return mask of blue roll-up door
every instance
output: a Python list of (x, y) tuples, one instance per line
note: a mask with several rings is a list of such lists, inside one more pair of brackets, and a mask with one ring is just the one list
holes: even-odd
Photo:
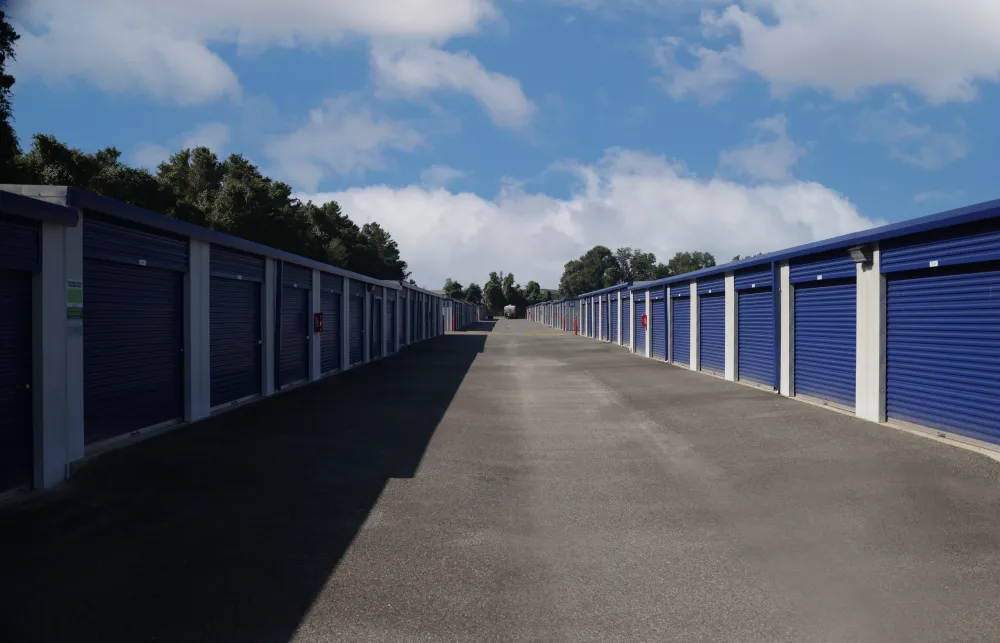
[(737, 292), (738, 336), (738, 374), (740, 380), (749, 380), (773, 387), (775, 383), (775, 327), (773, 290), (769, 287), (741, 291)]
[(610, 340), (614, 343), (618, 343), (619, 328), (618, 311), (618, 301), (617, 297), (612, 297), (609, 304), (610, 320)]
[(855, 404), (856, 303), (856, 284), (853, 280), (832, 283), (808, 282), (797, 284), (794, 291), (794, 382), (795, 394), (807, 395), (853, 408)]
[[(33, 402), (31, 385), (33, 376), (32, 345), (32, 273), (25, 271), (0, 269), (0, 492), (31, 483), (33, 467)], [(2, 224), (0, 224), (0, 242), (5, 238)]]
[(1000, 291), (1000, 272), (993, 264), (993, 270), (964, 267), (931, 272), (927, 271), (888, 276), (887, 284), (886, 355), (886, 411), (888, 418), (959, 433), (996, 443), (1000, 441)]
[(262, 285), (264, 281), (265, 262), (263, 258), (212, 245), (210, 259), (211, 280), (210, 285), (210, 332), (211, 406), (215, 407), (260, 394), (262, 377)]
[(323, 290), (320, 297), (321, 312), (323, 316), (323, 330), (320, 337), (321, 345), (321, 372), (327, 373), (341, 369), (341, 321), (340, 316), (342, 304), (342, 293)]
[(396, 295), (390, 291), (388, 296), (387, 307), (387, 317), (386, 336), (387, 354), (390, 355), (396, 352)]
[(83, 226), (83, 241), (85, 298), (84, 349), (84, 402), (85, 442), (91, 443), (184, 417), (184, 348), (184, 274), (188, 267), (188, 240), (104, 220), (88, 213)]
[(382, 356), (383, 326), (382, 307), (383, 301), (380, 297), (372, 299), (372, 331), (370, 335), (371, 340), (370, 351), (370, 355), (373, 359)]
[(350, 286), (349, 315), (349, 359), (351, 366), (360, 363), (365, 359), (363, 353), (364, 331), (364, 312), (365, 290), (364, 284), (359, 282), (351, 281)]
[(405, 346), (409, 344), (408, 333), (408, 328), (409, 324), (408, 319), (408, 314), (409, 298), (406, 291), (404, 289), (401, 294), (402, 298), (400, 306), (400, 313), (401, 317), (400, 322), (401, 329), (400, 334), (400, 342), (401, 346)]
[(667, 320), (666, 307), (663, 288), (651, 291), (650, 295), (652, 299), (651, 340), (652, 344), (651, 348), (652, 356), (657, 359), (666, 360), (667, 354)]
[(607, 295), (602, 297), (602, 318), (601, 329), (602, 335), (601, 339), (607, 342), (610, 338), (610, 320), (609, 299)]
[(278, 387), (286, 386), (309, 378), (309, 367), (310, 337), (313, 331), (310, 321), (310, 290), (312, 282), (312, 274), (311, 269), (283, 262), (282, 268), (280, 307), (280, 334), (278, 369)]
[(646, 313), (646, 303), (644, 299), (635, 301), (634, 323), (635, 341), (635, 352), (639, 354), (645, 355), (646, 349), (646, 330), (642, 325), (642, 318)]
[(622, 300), (622, 312), (621, 317), (623, 326), (622, 327), (622, 345), (627, 346), (631, 346), (631, 304), (630, 299), (627, 295), (623, 295)]
[(690, 365), (690, 343), (691, 329), (690, 317), (691, 313), (690, 306), (690, 296), (683, 297), (672, 297), (671, 334), (672, 356), (672, 362), (684, 365)]
[(725, 373), (725, 294), (718, 294), (706, 295), (699, 297), (699, 343), (700, 369), (721, 374)]

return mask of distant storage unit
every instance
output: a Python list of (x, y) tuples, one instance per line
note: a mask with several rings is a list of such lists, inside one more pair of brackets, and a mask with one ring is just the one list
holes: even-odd
[(649, 294), (651, 301), (651, 323), (651, 349), (652, 357), (662, 360), (667, 360), (667, 318), (665, 300), (665, 288), (660, 286), (650, 289)]
[(646, 350), (646, 323), (647, 319), (646, 310), (646, 291), (633, 291), (635, 309), (634, 314), (634, 331), (635, 352), (645, 356)]
[(400, 343), (387, 326), (395, 324), (395, 305), (402, 293), (418, 293), (433, 307), (441, 297), (408, 284), (382, 281), (73, 188), (0, 185), (0, 409), (0, 495), (27, 487), (44, 488), (64, 480), (75, 462), (158, 431), (194, 421), (397, 351)]
[(684, 283), (671, 286), (671, 343), (672, 353), (671, 362), (686, 366), (690, 365), (691, 325), (691, 298), (689, 284)]

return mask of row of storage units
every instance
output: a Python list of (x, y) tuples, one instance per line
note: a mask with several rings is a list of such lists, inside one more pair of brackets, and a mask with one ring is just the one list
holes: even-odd
[(476, 322), (487, 319), (487, 314), (484, 306), (465, 301), (448, 298), (442, 301), (442, 325), (445, 330), (454, 331), (460, 331), (466, 329)]
[(952, 438), (991, 446), (1000, 444), (1000, 200), (831, 239), (658, 281), (613, 286), (577, 297), (582, 336), (619, 344), (640, 355), (846, 410), (866, 419), (950, 434)]
[(0, 193), (0, 398), (0, 494), (21, 487), (46, 487), (65, 478), (72, 462), (159, 429), (195, 421), (234, 406), (396, 353), (403, 347), (443, 333), (441, 296), (406, 283), (381, 281), (176, 220), (72, 188), (36, 186), (4, 186)]
[(578, 303), (577, 299), (560, 299), (529, 306), (526, 312), (527, 319), (539, 322), (560, 330), (568, 332), (578, 333), (580, 324)]

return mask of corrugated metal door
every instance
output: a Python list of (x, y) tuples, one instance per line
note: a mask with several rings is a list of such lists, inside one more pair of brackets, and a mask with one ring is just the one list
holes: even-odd
[(651, 338), (652, 344), (651, 348), (652, 356), (657, 359), (666, 360), (667, 354), (667, 321), (666, 308), (663, 289), (658, 289), (651, 292), (652, 304), (652, 319)]
[(351, 280), (350, 287), (349, 314), (349, 359), (351, 366), (363, 362), (364, 294), (364, 285)]
[(646, 302), (643, 300), (637, 300), (635, 303), (634, 324), (635, 340), (635, 352), (644, 355), (646, 351), (646, 330), (642, 325), (642, 318), (646, 313)]
[(401, 328), (401, 335), (400, 342), (401, 346), (409, 345), (408, 332), (408, 314), (409, 298), (404, 289), (400, 306), (400, 310), (401, 318), (400, 322)]
[(389, 293), (389, 297), (387, 303), (387, 323), (386, 332), (387, 354), (390, 355), (396, 352), (396, 302), (394, 293)]
[(738, 374), (740, 380), (750, 380), (773, 387), (775, 383), (775, 347), (774, 302), (772, 289), (767, 288), (739, 291), (737, 295), (738, 331)]
[(797, 284), (794, 293), (794, 380), (795, 394), (807, 395), (853, 408), (855, 404), (856, 303), (856, 282), (852, 281), (821, 285), (816, 282)]
[(337, 292), (322, 290), (320, 297), (321, 312), (323, 316), (323, 331), (320, 336), (321, 346), (321, 372), (326, 373), (341, 369), (341, 322), (340, 318), (342, 295)]
[(188, 240), (101, 220), (88, 214), (83, 227), (84, 280), (85, 289), (84, 368), (85, 442), (91, 443), (183, 417), (184, 347), (184, 275), (188, 266)]
[(310, 269), (292, 264), (282, 263), (282, 284), (280, 308), (280, 334), (278, 386), (284, 386), (307, 379), (309, 375), (309, 343), (312, 332), (312, 325), (310, 321), (310, 290), (312, 283), (312, 274)]
[(701, 370), (710, 371), (723, 375), (725, 371), (725, 294), (719, 294), (706, 295), (699, 297), (699, 334), (700, 366)]
[(690, 317), (691, 313), (690, 306), (690, 296), (672, 298), (671, 334), (672, 354), (672, 362), (685, 365), (690, 365), (690, 343), (691, 329)]
[(927, 271), (890, 276), (887, 281), (886, 410), (888, 418), (954, 432), (993, 442), (1000, 442), (1000, 292), (1000, 270), (967, 271), (967, 267), (930, 275)]
[(610, 323), (610, 340), (615, 343), (618, 343), (618, 331), (619, 327), (618, 312), (618, 300), (616, 296), (611, 298), (609, 303)]
[[(0, 269), (0, 492), (23, 485), (30, 485), (33, 471), (33, 403), (31, 386), (33, 374), (32, 349), (32, 274), (28, 272)], [(0, 243), (10, 238), (3, 236), (6, 231), (0, 224)]]
[(631, 307), (630, 298), (627, 296), (622, 296), (622, 313), (621, 317), (623, 325), (622, 330), (622, 344), (625, 346), (631, 346)]
[(215, 407), (260, 394), (262, 375), (262, 285), (264, 280), (265, 262), (263, 258), (245, 254), (226, 248), (214, 246), (211, 249), (210, 318), (211, 406)]
[(372, 328), (370, 348), (370, 354), (372, 358), (382, 357), (383, 326), (382, 309), (383, 300), (380, 298), (373, 298), (372, 303)]

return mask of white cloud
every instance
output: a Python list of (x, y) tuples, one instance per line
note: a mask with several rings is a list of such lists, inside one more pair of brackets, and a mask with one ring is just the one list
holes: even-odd
[[(650, 43), (650, 54), (654, 65), (660, 69), (662, 76), (659, 80), (671, 97), (677, 99), (692, 93), (705, 103), (715, 102), (724, 98), (727, 88), (742, 75), (738, 52), (732, 47), (720, 51), (716, 51), (702, 46), (690, 46), (677, 37), (666, 37)], [(677, 60), (680, 49), (695, 61), (693, 67), (684, 66)]]
[(383, 95), (399, 94), (410, 97), (437, 90), (449, 90), (470, 94), (483, 108), (495, 124), (510, 128), (521, 128), (529, 123), (536, 108), (523, 92), (519, 81), (509, 76), (489, 71), (473, 56), (467, 52), (453, 53), (425, 45), (404, 45), (382, 42), (372, 48), (372, 64), (376, 82)]
[(893, 103), (880, 110), (868, 110), (863, 113), (857, 135), (859, 141), (880, 143), (888, 149), (890, 157), (911, 165), (926, 169), (938, 169), (967, 155), (969, 151), (969, 145), (964, 135), (960, 132), (941, 132), (926, 124), (917, 124), (902, 115), (909, 111), (905, 102), (898, 94), (894, 99)]
[(108, 92), (138, 92), (162, 101), (191, 104), (240, 93), (236, 75), (210, 47), (221, 44), (235, 44), (243, 48), (335, 43), (351, 37), (397, 37), (439, 41), (475, 31), (481, 22), (499, 15), (490, 0), (288, 0), (279, 4), (267, 0), (119, 0), (34, 0), (16, 5), (12, 14), (22, 36), (14, 69), (17, 77), (38, 75), (55, 82), (79, 77)]
[(172, 152), (170, 149), (162, 145), (148, 142), (144, 142), (139, 144), (130, 155), (131, 163), (139, 167), (151, 170), (155, 170), (160, 163), (167, 160)]
[(376, 114), (355, 95), (326, 100), (321, 108), (312, 109), (308, 121), (298, 129), (267, 144), (266, 153), (277, 165), (277, 173), (298, 187), (308, 190), (315, 190), (322, 179), (330, 172), (361, 175), (366, 170), (384, 168), (383, 149), (410, 151), (423, 143), (423, 137), (411, 125)]
[(511, 270), (521, 283), (533, 278), (546, 287), (556, 287), (565, 262), (599, 243), (612, 247), (637, 246), (665, 259), (682, 250), (707, 250), (724, 259), (739, 253), (767, 251), (859, 230), (877, 223), (862, 216), (843, 196), (819, 184), (806, 182), (748, 186), (718, 179), (703, 179), (689, 174), (683, 167), (666, 159), (634, 151), (610, 151), (598, 164), (566, 166), (581, 182), (568, 199), (528, 193), (512, 182), (492, 201), (470, 193), (454, 193), (440, 188), (371, 186), (332, 193), (300, 195), (318, 202), (336, 199), (347, 214), (360, 223), (375, 220), (384, 225), (397, 240), (419, 283), (438, 288), (448, 275), (462, 282), (483, 280), (490, 270)]
[(725, 168), (758, 180), (769, 181), (786, 181), (791, 179), (790, 169), (806, 154), (805, 150), (787, 137), (787, 119), (782, 113), (773, 117), (756, 121), (752, 124), (756, 132), (755, 138), (741, 146), (720, 152), (720, 165)]
[(455, 180), (465, 176), (465, 172), (456, 169), (446, 165), (434, 165), (425, 169), (421, 174), (421, 183), (424, 187), (433, 188), (437, 188), (444, 187)]
[(911, 0), (904, 2), (896, 0), (743, 0), (720, 11), (704, 13), (703, 23), (708, 36), (735, 31), (739, 45), (697, 54), (694, 66), (676, 71), (684, 80), (675, 90), (680, 93), (694, 92), (704, 85), (718, 86), (720, 57), (768, 80), (777, 94), (801, 86), (831, 91), (837, 98), (851, 98), (867, 88), (886, 86), (908, 87), (934, 102), (972, 99), (978, 82), (996, 82), (1000, 76), (1000, 4), (994, 0)]

